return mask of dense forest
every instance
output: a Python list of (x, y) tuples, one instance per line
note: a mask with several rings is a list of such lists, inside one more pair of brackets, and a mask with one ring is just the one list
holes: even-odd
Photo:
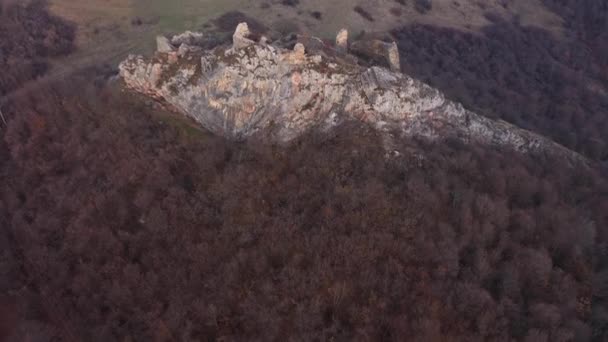
[(444, 91), (449, 97), (482, 114), (495, 118), (501, 118), (517, 125), (543, 134), (570, 148), (578, 151), (593, 159), (608, 161), (608, 85), (608, 2), (601, 0), (569, 1), (544, 0), (547, 6), (563, 17), (566, 36), (559, 36), (541, 29), (521, 26), (516, 19), (508, 20), (491, 13), (487, 14), (488, 19), (495, 22), (485, 28), (482, 34), (471, 33), (425, 25), (412, 25), (403, 27), (392, 32), (398, 43), (402, 56), (403, 70)]
[(33, 1), (23, 5), (14, 5), (14, 2), (3, 0), (0, 4), (0, 69), (2, 73), (0, 80), (0, 96), (4, 95), (11, 90), (17, 88), (27, 81), (42, 75), (47, 71), (49, 66), (47, 59), (50, 57), (67, 54), (73, 50), (73, 42), (75, 34), (74, 27), (49, 14), (45, 9), (44, 2), (39, 0)]
[(14, 117), (4, 132), (1, 212), (20, 264), (24, 283), (33, 284), (49, 304), (50, 316), (62, 315), (61, 329), (86, 341), (137, 340), (213, 340), (219, 338), (265, 340), (299, 337), (307, 340), (398, 339), (441, 340), (525, 339), (532, 341), (601, 341), (608, 329), (608, 248), (608, 207), (606, 178), (591, 170), (574, 170), (561, 165), (559, 160), (541, 162), (510, 152), (470, 146), (401, 141), (404, 156), (387, 159), (375, 131), (354, 124), (343, 127), (331, 137), (309, 136), (289, 147), (231, 143), (186, 126), (111, 88), (92, 88), (79, 96), (71, 95), (74, 85), (65, 85), (63, 89), (31, 96), (13, 104)]
[[(464, 145), (454, 140), (435, 143), (410, 139), (394, 141), (401, 155), (387, 155), (377, 131), (356, 123), (345, 124), (330, 135), (310, 134), (287, 146), (273, 146), (259, 142), (235, 143), (205, 132), (137, 95), (122, 91), (120, 83), (90, 82), (96, 71), (89, 70), (34, 92), (16, 96), (2, 108), (9, 122), (0, 128), (0, 341), (143, 341), (286, 340), (471, 341), (494, 340), (551, 341), (605, 341), (608, 334), (608, 176), (605, 170), (590, 168), (573, 169), (560, 160), (539, 158), (485, 146)], [(422, 35), (435, 31), (437, 39), (455, 33), (419, 28)], [(70, 41), (71, 32), (55, 42)], [(45, 24), (32, 32), (46, 32)]]

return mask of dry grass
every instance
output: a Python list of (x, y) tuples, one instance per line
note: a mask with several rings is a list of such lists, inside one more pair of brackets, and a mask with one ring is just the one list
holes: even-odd
[[(373, 0), (369, 1), (351, 0), (332, 1), (320, 0), (303, 0), (295, 7), (276, 4), (269, 6), (261, 6), (260, 2), (243, 0), (91, 0), (50, 0), (52, 11), (78, 24), (80, 29), (79, 36), (79, 43), (84, 46), (93, 45), (107, 37), (123, 37), (123, 39), (133, 39), (142, 37), (141, 28), (133, 27), (130, 23), (133, 18), (139, 18), (153, 28), (154, 33), (177, 31), (196, 28), (228, 11), (239, 10), (267, 25), (287, 20), (296, 23), (307, 33), (330, 39), (341, 28), (345, 27), (354, 32), (365, 31), (386, 31), (408, 23), (421, 23), (470, 31), (474, 31), (489, 23), (483, 13), (492, 12), (505, 17), (511, 17), (514, 12), (518, 14), (523, 25), (537, 26), (559, 31), (561, 19), (543, 7), (539, 0), (515, 0), (510, 2), (506, 9), (499, 0), (480, 1), (476, 0), (435, 0), (431, 11), (423, 15), (416, 12), (412, 2), (404, 6), (392, 0)], [(374, 22), (370, 22), (351, 10), (358, 5), (375, 18), (383, 18)], [(398, 5), (403, 15), (398, 18), (391, 14), (391, 10)], [(322, 17), (317, 19), (306, 14), (317, 11), (323, 13)]]
[(54, 13), (78, 25), (78, 44), (86, 46), (93, 42), (100, 42), (99, 35), (114, 30), (126, 30), (128, 27), (129, 19), (133, 14), (133, 0), (81, 0), (77, 1), (67, 0), (52, 0), (50, 9)]
[[(131, 53), (150, 53), (154, 47), (154, 35), (197, 29), (226, 12), (237, 10), (274, 29), (288, 22), (303, 33), (313, 35), (332, 40), (339, 29), (347, 28), (355, 35), (362, 31), (371, 32), (386, 32), (406, 24), (415, 23), (427, 24), (473, 32), (489, 23), (483, 14), (490, 12), (509, 18), (515, 13), (519, 14), (522, 24), (544, 27), (556, 32), (561, 25), (560, 19), (543, 7), (538, 0), (512, 0), (507, 10), (499, 4), (500, 0), (479, 1), (475, 0), (458, 0), (459, 6), (452, 0), (435, 0), (431, 11), (423, 15), (415, 11), (412, 1), (403, 6), (393, 0), (345, 0), (337, 1), (315, 0), (303, 0), (295, 7), (275, 3), (264, 7), (260, 1), (236, 0), (84, 0), (49, 0), (51, 12), (78, 24), (77, 42), (78, 51), (67, 59), (63, 58), (55, 62), (55, 68), (70, 70), (74, 65), (81, 66), (104, 64), (114, 65)], [(373, 17), (383, 20), (368, 21), (353, 10), (357, 5)], [(402, 14), (398, 16), (391, 14), (397, 5)], [(318, 19), (310, 16), (311, 12), (323, 13)], [(136, 19), (141, 25), (132, 25)]]

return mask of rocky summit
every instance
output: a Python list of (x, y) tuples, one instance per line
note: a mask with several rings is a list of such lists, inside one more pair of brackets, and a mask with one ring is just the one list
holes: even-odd
[(359, 50), (386, 57), (386, 67), (361, 63), (349, 52), (348, 33), (344, 31), (339, 32), (337, 50), (316, 38), (301, 39), (291, 48), (272, 43), (264, 36), (253, 38), (246, 23), (241, 23), (234, 32), (232, 44), (226, 44), (207, 49), (195, 43), (203, 40), (203, 33), (188, 32), (172, 38), (158, 37), (158, 50), (151, 58), (132, 55), (120, 64), (120, 74), (127, 87), (161, 101), (175, 110), (193, 119), (212, 132), (234, 139), (244, 139), (256, 135), (278, 142), (288, 142), (311, 130), (326, 131), (344, 122), (355, 120), (368, 124), (385, 133), (385, 137), (414, 136), (433, 140), (455, 138), (467, 142), (508, 147), (519, 151), (562, 156), (571, 161), (581, 161), (582, 157), (544, 137), (519, 128), (500, 120), (493, 120), (467, 110), (461, 104), (447, 100), (441, 92), (399, 71), (399, 57), (395, 44), (378, 41), (356, 42)]

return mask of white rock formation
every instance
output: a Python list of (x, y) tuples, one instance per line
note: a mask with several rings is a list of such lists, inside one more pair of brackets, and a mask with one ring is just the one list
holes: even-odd
[(247, 25), (239, 25), (234, 44), (238, 51), (228, 46), (221, 46), (209, 51), (189, 51), (179, 59), (177, 69), (168, 62), (168, 57), (177, 54), (160, 52), (150, 59), (132, 55), (120, 64), (120, 74), (129, 88), (160, 100), (193, 119), (212, 132), (234, 139), (243, 139), (262, 132), (268, 139), (287, 142), (312, 129), (328, 129), (345, 121), (356, 120), (369, 124), (384, 132), (406, 136), (414, 136), (436, 139), (454, 138), (469, 142), (511, 147), (516, 150), (560, 155), (576, 161), (582, 157), (548, 139), (499, 120), (495, 121), (466, 110), (462, 105), (448, 100), (437, 90), (404, 74), (379, 67), (364, 68), (355, 64), (347, 64), (333, 57), (306, 54), (304, 45), (299, 44), (292, 50), (245, 41)]
[(348, 50), (348, 30), (344, 29), (341, 29), (337, 35), (336, 38), (336, 48), (343, 52), (347, 52)]
[(389, 64), (391, 70), (397, 72), (401, 72), (400, 57), (398, 47), (395, 41), (392, 43), (387, 45), (387, 57)]
[(163, 36), (157, 36), (156, 39), (157, 48), (157, 52), (165, 53), (175, 51), (175, 48), (171, 43), (168, 38), (167, 38)]
[(302, 43), (298, 43), (294, 45), (293, 53), (289, 55), (288, 59), (289, 59), (291, 63), (300, 64), (304, 63), (306, 61), (306, 57), (305, 53), (306, 51), (304, 46)]
[(233, 48), (236, 50), (255, 44), (255, 42), (249, 39), (250, 33), (247, 23), (239, 23), (233, 35)]

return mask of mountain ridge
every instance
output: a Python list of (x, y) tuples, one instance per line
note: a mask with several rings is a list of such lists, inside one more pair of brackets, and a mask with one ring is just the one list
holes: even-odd
[[(345, 52), (327, 53), (326, 46), (310, 43), (313, 39), (296, 43), (292, 50), (270, 42), (264, 37), (253, 37), (243, 22), (237, 28), (233, 37), (233, 43), (205, 49), (201, 41), (204, 34), (187, 32), (172, 39), (175, 45), (165, 37), (158, 37), (158, 50), (152, 58), (131, 55), (119, 65), (120, 75), (128, 88), (160, 100), (217, 134), (239, 140), (264, 132), (271, 140), (283, 143), (290, 141), (311, 129), (326, 130), (348, 120), (362, 121), (390, 135), (422, 137), (433, 140), (451, 138), (469, 142), (510, 147), (517, 151), (560, 156), (575, 164), (588, 163), (585, 158), (547, 138), (500, 120), (489, 119), (466, 109), (459, 103), (450, 101), (438, 90), (405, 74), (374, 65), (362, 65), (358, 59)], [(399, 66), (391, 43), (367, 42), (375, 54), (386, 56), (388, 64)], [(339, 33), (340, 45), (345, 45)]]

